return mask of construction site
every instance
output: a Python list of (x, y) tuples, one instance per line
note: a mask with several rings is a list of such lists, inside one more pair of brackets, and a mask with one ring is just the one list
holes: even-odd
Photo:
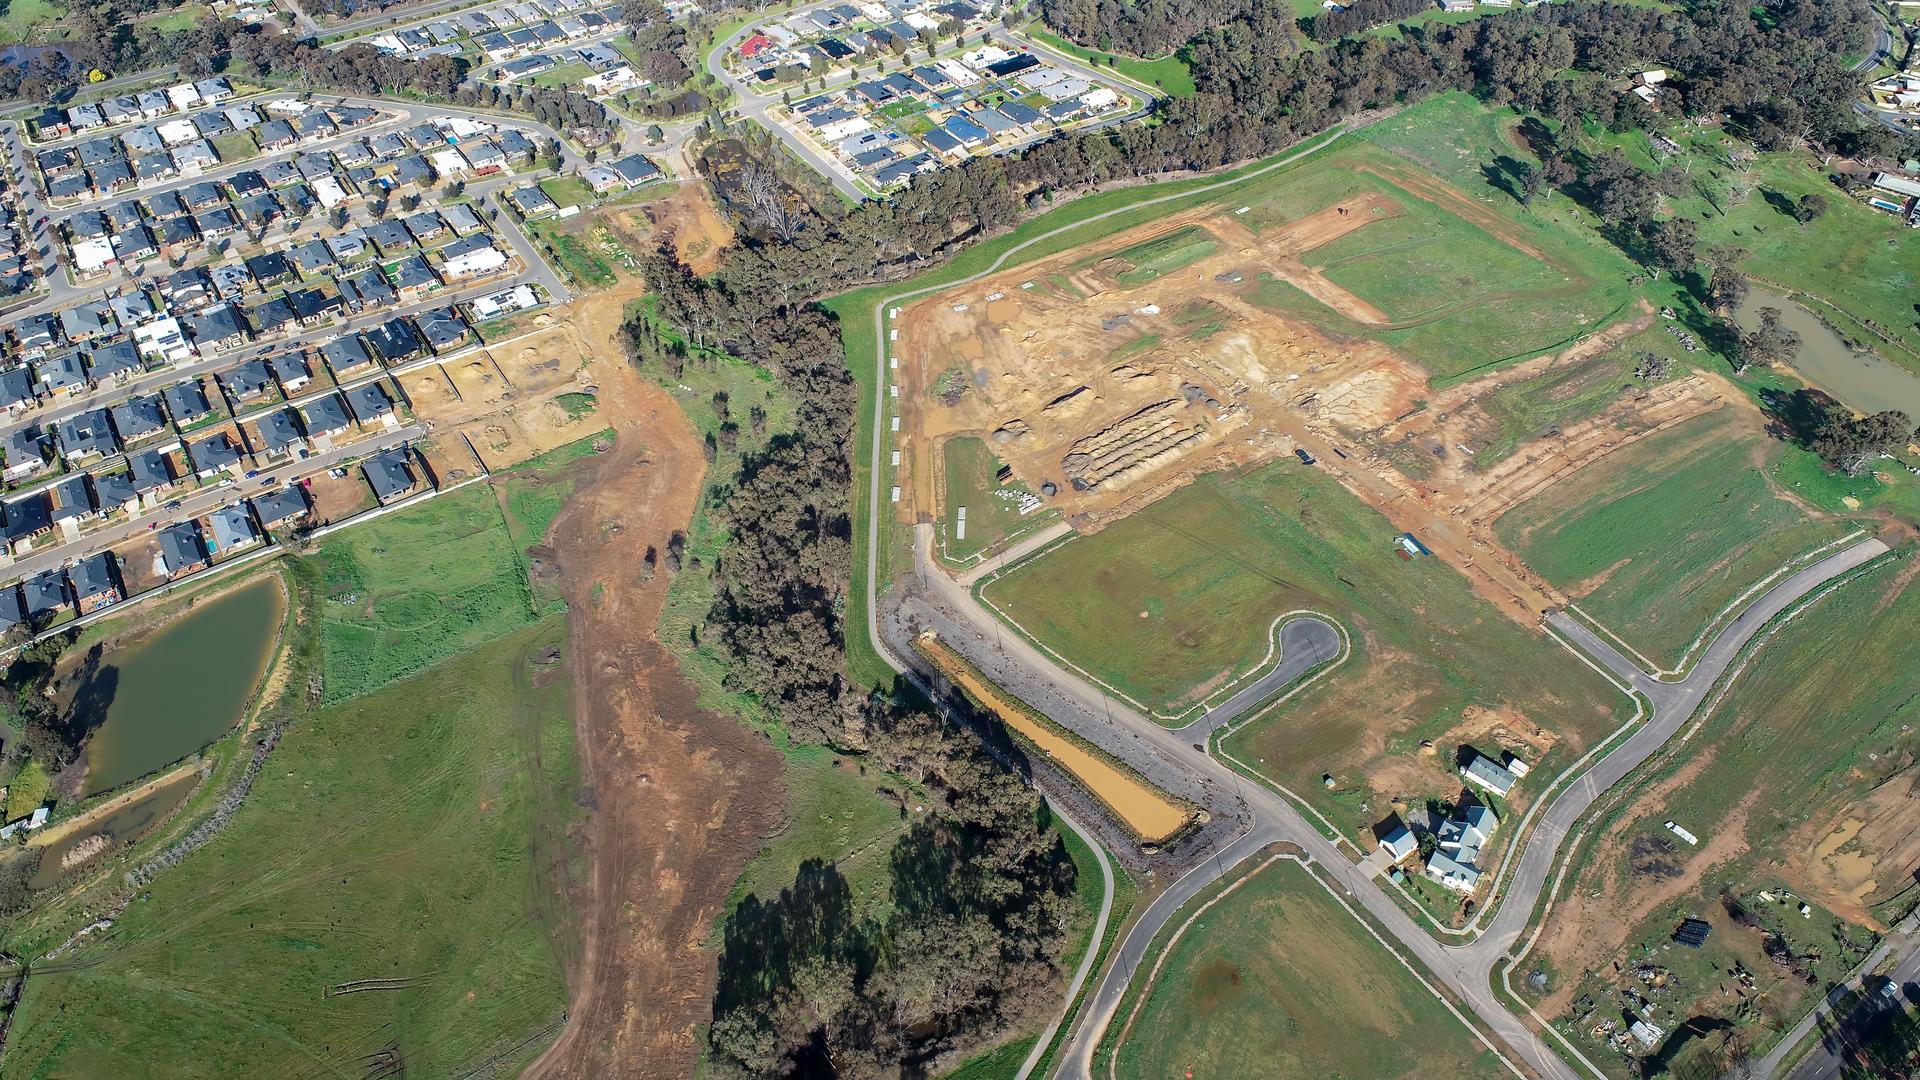
[[(1273, 301), (1277, 289), (1310, 298), (1344, 325), (1389, 329), (1397, 325), (1374, 303), (1309, 264), (1314, 251), (1403, 213), (1403, 201), (1377, 191), (1365, 191), (1310, 214), (1255, 231), (1244, 207), (1200, 207), (914, 302), (896, 314), (892, 388), (899, 412), (896, 513), (902, 522), (935, 522), (950, 536), (966, 508), (948, 505), (942, 448), (951, 437), (984, 437), (1000, 464), (1001, 483), (1033, 493), (1081, 532), (1093, 532), (1206, 473), (1293, 455), (1319, 467), (1466, 574), (1483, 596), (1526, 625), (1567, 599), (1493, 540), (1489, 525), (1506, 509), (1651, 431), (1660, 430), (1740, 399), (1723, 379), (1699, 373), (1624, 388), (1587, 414), (1487, 457), (1474, 453), (1489, 438), (1481, 404), (1504, 388), (1568, 371), (1566, 394), (1577, 392), (1589, 369), (1618, 374), (1621, 343), (1647, 329), (1656, 317), (1645, 305), (1563, 348), (1439, 388), (1414, 357), (1363, 334), (1341, 333)], [(1488, 222), (1477, 206), (1470, 224), (1534, 259), (1548, 257)], [(1455, 214), (1464, 197), (1436, 183), (1421, 184), (1418, 198)]]

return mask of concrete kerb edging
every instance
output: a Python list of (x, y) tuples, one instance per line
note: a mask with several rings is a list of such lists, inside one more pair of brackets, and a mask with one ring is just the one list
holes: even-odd
[[(1294, 609), (1275, 617), (1268, 630), (1268, 650), (1264, 657), (1224, 686), (1215, 690), (1204, 699), (1174, 713), (1167, 713), (1151, 708), (1060, 654), (984, 594), (985, 589), (1000, 577), (1041, 556), (1058, 550), (1081, 536), (1073, 533), (1024, 555), (1012, 563), (999, 565), (970, 586), (973, 597), (1028, 643), (1109, 696), (1124, 703), (1168, 729), (1178, 731), (1203, 721), (1216, 703), (1229, 699), (1242, 688), (1263, 678), (1280, 662), (1280, 633), (1284, 624), (1300, 617), (1316, 617), (1338, 626), (1332, 617), (1310, 609)], [(1186, 721), (1177, 728), (1172, 721)]]
[(1868, 536), (1867, 531), (1857, 528), (1844, 535), (1793, 558), (1731, 600), (1711, 618), (1683, 653), (1679, 662), (1673, 668), (1662, 668), (1606, 626), (1572, 602), (1564, 609), (1595, 632), (1633, 657), (1652, 678), (1664, 682), (1680, 682), (1692, 667), (1698, 652), (1722, 629), (1734, 612), (1784, 578), (1843, 546)]
[(1106, 1072), (1109, 1080), (1118, 1080), (1117, 1065), (1120, 1053), (1163, 968), (1184, 935), (1207, 911), (1278, 862), (1287, 861), (1295, 863), (1437, 1000), (1490, 1052), (1515, 1076), (1525, 1080), (1526, 1075), (1444, 994), (1337, 891), (1314, 870), (1314, 860), (1286, 852), (1276, 852), (1242, 873), (1195, 909), (1167, 937), (1144, 981), (1137, 989), (1132, 1006), (1115, 1037), (1113, 1052), (1108, 1058)]
[(1240, 717), (1231, 719), (1213, 732), (1209, 742), (1209, 753), (1230, 765), (1242, 776), (1281, 795), (1317, 821), (1325, 836), (1337, 846), (1344, 845), (1360, 856), (1365, 856), (1345, 835), (1308, 802), (1277, 781), (1244, 762), (1227, 749), (1226, 740), (1247, 725), (1272, 713), (1337, 669), (1352, 655), (1351, 639), (1343, 623), (1326, 614), (1303, 609), (1289, 614), (1294, 618), (1316, 618), (1333, 627), (1341, 639), (1341, 651), (1329, 662), (1322, 664), (1302, 679), (1271, 700)]
[[(1740, 662), (1721, 676), (1711, 697), (1704, 704), (1696, 721), (1679, 739), (1683, 742), (1698, 730), (1715, 711), (1730, 689), (1765, 644), (1776, 634), (1819, 600), (1889, 560), (1901, 557), (1898, 552), (1889, 551), (1865, 563), (1806, 597), (1775, 617), (1770, 625), (1744, 648)], [(1501, 979), (1506, 994), (1522, 1006), (1545, 1031), (1549, 1032), (1597, 1077), (1606, 1077), (1561, 1032), (1543, 1017), (1511, 987), (1511, 974), (1531, 952), (1542, 935), (1574, 860), (1561, 859), (1553, 881), (1546, 892), (1540, 913), (1532, 922), (1532, 929), (1521, 948), (1511, 953)], [(1570, 850), (1577, 850), (1590, 832), (1596, 819), (1591, 813), (1572, 836)]]

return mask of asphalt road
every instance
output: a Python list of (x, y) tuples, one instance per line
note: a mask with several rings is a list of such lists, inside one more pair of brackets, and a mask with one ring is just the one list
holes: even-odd
[[(1818, 1024), (1826, 1030), (1822, 1038), (1790, 1071), (1791, 1080), (1829, 1080), (1839, 1075), (1846, 1055), (1902, 1002), (1920, 1003), (1920, 997), (1910, 996), (1906, 988), (1920, 983), (1920, 914), (1913, 915), (1893, 931), (1857, 969), (1856, 974), (1828, 992), (1818, 1005), (1779, 1041), (1771, 1052), (1751, 1067), (1750, 1080), (1770, 1080), (1781, 1072), (1784, 1062)], [(1834, 1001), (1865, 982), (1877, 992), (1860, 1001), (1836, 1027), (1832, 1022)], [(1870, 972), (1896, 953), (1901, 957), (1892, 969), (1881, 976), (1864, 978), (1859, 973)], [(1890, 1000), (1876, 991), (1891, 983), (1902, 1001)]]

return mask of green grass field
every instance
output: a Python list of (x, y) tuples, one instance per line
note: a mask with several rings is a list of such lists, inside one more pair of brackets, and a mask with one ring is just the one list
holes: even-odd
[[(1327, 278), (1374, 304), (1397, 322), (1410, 321), (1510, 291), (1547, 292), (1567, 286), (1570, 277), (1430, 203), (1396, 193), (1400, 214), (1370, 223), (1304, 255), (1303, 262), (1323, 272)], [(1361, 174), (1355, 180), (1393, 192), (1392, 186)], [(1409, 267), (1422, 267), (1417, 282), (1409, 280)]]
[(1209, 233), (1196, 226), (1187, 226), (1166, 235), (1149, 240), (1112, 254), (1110, 258), (1127, 263), (1130, 268), (1114, 275), (1121, 285), (1134, 286), (1148, 283), (1166, 274), (1174, 272), (1211, 255), (1217, 250), (1217, 243)]
[(1787, 449), (1763, 440), (1747, 418), (1712, 414), (1639, 441), (1505, 513), (1495, 524), (1496, 536), (1557, 586), (1575, 596), (1581, 610), (1663, 667), (1680, 664), (1689, 646), (1729, 603), (1786, 563), (1849, 531), (1845, 522), (1813, 516), (1779, 490), (1762, 467)]
[[(944, 554), (951, 560), (969, 564), (1013, 537), (1058, 520), (1057, 512), (1044, 509), (1023, 516), (1019, 513), (1017, 498), (1004, 498), (1002, 494), (1016, 494), (1028, 491), (1015, 480), (1003, 485), (996, 479), (1001, 463), (984, 440), (972, 437), (954, 437), (943, 444), (946, 513), (943, 523)], [(966, 536), (957, 536), (956, 509), (966, 507)]]
[[(1212, 474), (1091, 536), (1069, 541), (1018, 566), (984, 588), (983, 595), (1052, 650), (1163, 714), (1180, 708), (1267, 655), (1267, 630), (1274, 616), (1297, 606), (1323, 611), (1349, 625), (1354, 656), (1302, 694), (1233, 737), (1234, 754), (1277, 779), (1355, 834), (1378, 818), (1379, 797), (1363, 812), (1375, 771), (1392, 762), (1403, 766), (1377, 795), (1449, 795), (1459, 787), (1457, 775), (1416, 755), (1420, 740), (1441, 738), (1465, 718), (1465, 709), (1501, 710), (1515, 726), (1541, 726), (1562, 741), (1554, 756), (1590, 744), (1617, 723), (1624, 704), (1606, 683), (1545, 636), (1521, 628), (1474, 595), (1463, 577), (1439, 559), (1401, 560), (1390, 545), (1398, 530), (1319, 471), (1286, 460), (1243, 475)], [(1318, 783), (1323, 772), (1337, 777), (1336, 791)]]
[(66, 36), (58, 29), (58, 24), (66, 13), (66, 8), (54, 4), (46, 0), (10, 0), (0, 18), (0, 45), (24, 42), (39, 32), (55, 38)]
[(540, 188), (561, 207), (590, 205), (596, 200), (593, 192), (584, 180), (578, 176), (563, 176), (544, 179), (539, 184)]
[(325, 701), (332, 703), (347, 700), (429, 667), (554, 610), (558, 594), (536, 596), (525, 569), (524, 550), (539, 541), (571, 487), (561, 472), (584, 451), (585, 442), (555, 450), (503, 476), (505, 510), (491, 485), (478, 484), (328, 537), (314, 557), (322, 564), (327, 598), (322, 616), (325, 647)]
[(549, 223), (530, 223), (526, 230), (539, 242), (551, 246), (550, 261), (557, 262), (559, 269), (582, 288), (590, 289), (608, 287), (617, 281), (617, 272), (589, 240), (574, 232), (563, 231)]
[[(360, 1074), (372, 1054), (395, 1048), (412, 1074), (513, 1073), (540, 1048), (527, 1040), (563, 1017), (568, 997), (552, 947), (535, 913), (544, 894), (529, 866), (529, 843), (558, 837), (571, 806), (572, 721), (565, 662), (540, 667), (538, 656), (565, 643), (564, 623), (555, 617), (500, 639), (448, 664), (347, 704), (321, 710), (291, 727), (238, 815), (216, 840), (164, 874), (68, 972), (36, 974), (27, 987), (8, 1042), (9, 1072), (46, 1078)], [(327, 996), (327, 988), (366, 979), (416, 979), (407, 989)]]
[(1173, 946), (1124, 1042), (1117, 1035), (1133, 999), (1124, 1002), (1112, 1030), (1119, 1075), (1142, 1077), (1200, 1077), (1235, 1080), (1263, 1077), (1501, 1077), (1509, 1074), (1480, 1040), (1386, 950), (1304, 869), (1289, 860), (1260, 870), (1203, 914)]
[(1042, 24), (1035, 22), (1021, 29), (1021, 33), (1057, 51), (1087, 62), (1093, 66), (1110, 68), (1134, 80), (1154, 87), (1171, 97), (1185, 97), (1197, 92), (1189, 64), (1177, 54), (1150, 60), (1097, 51), (1074, 44), (1047, 30)]

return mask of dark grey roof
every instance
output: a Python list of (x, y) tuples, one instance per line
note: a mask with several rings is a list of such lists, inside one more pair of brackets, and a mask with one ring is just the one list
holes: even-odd
[(179, 522), (160, 529), (156, 536), (161, 559), (170, 575), (179, 573), (186, 567), (205, 561), (206, 557), (199, 530), (192, 522)]
[(200, 381), (196, 380), (167, 387), (161, 392), (168, 409), (177, 422), (183, 425), (190, 424), (211, 412), (211, 407)]
[(79, 562), (72, 570), (70, 576), (76, 597), (82, 601), (117, 593), (118, 589), (112, 553), (102, 552)]
[(52, 501), (45, 491), (41, 491), (20, 498), (6, 504), (6, 520), (5, 527), (7, 539), (13, 541), (40, 534), (52, 528)]
[(408, 459), (407, 451), (403, 448), (397, 448), (375, 455), (362, 464), (363, 471), (377, 498), (383, 501), (412, 487), (415, 481)]
[(349, 335), (329, 342), (321, 347), (320, 354), (330, 369), (337, 373), (370, 362), (373, 357), (365, 345), (357, 335)]
[(393, 412), (393, 404), (385, 389), (380, 382), (376, 381), (357, 388), (349, 393), (349, 397), (354, 414), (364, 423), (368, 423)]
[(220, 375), (219, 379), (231, 395), (237, 399), (245, 400), (263, 395), (274, 386), (272, 376), (264, 361), (254, 358)]
[(297, 485), (255, 496), (252, 500), (252, 505), (262, 524), (269, 528), (307, 512), (308, 507), (304, 492)]
[(104, 508), (118, 508), (133, 501), (137, 496), (133, 478), (129, 472), (122, 471), (94, 477), (94, 486), (99, 505)]
[(323, 434), (345, 429), (351, 422), (346, 410), (337, 394), (328, 394), (305, 403), (302, 408), (307, 430), (312, 433)]
[(171, 468), (165, 456), (156, 450), (149, 449), (128, 455), (128, 472), (137, 493), (143, 494), (172, 483), (173, 479)]
[(286, 450), (298, 444), (301, 440), (301, 434), (290, 410), (280, 409), (266, 414), (259, 419), (258, 426), (267, 449), (271, 452)]
[(21, 582), (26, 611), (31, 616), (39, 616), (61, 609), (70, 602), (65, 574), (57, 569), (49, 569)]
[(196, 472), (209, 473), (238, 464), (242, 456), (240, 448), (225, 431), (199, 442), (187, 444), (187, 454)]
[(163, 431), (167, 425), (160, 398), (156, 395), (135, 396), (113, 406), (110, 411), (115, 429), (124, 443)]

